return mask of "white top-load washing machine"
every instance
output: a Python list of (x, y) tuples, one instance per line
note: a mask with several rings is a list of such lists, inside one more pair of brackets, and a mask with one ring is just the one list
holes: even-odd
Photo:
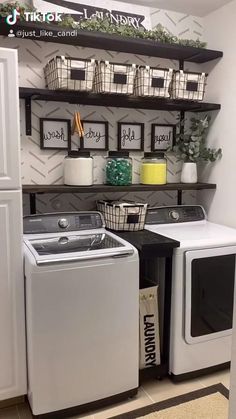
[(101, 214), (97, 212), (79, 213), (52, 214), (28, 216), (24, 218), (24, 243), (25, 265), (28, 372), (28, 396), (33, 413), (39, 415), (83, 405), (115, 396), (119, 398), (136, 394), (138, 385), (139, 309), (139, 263), (137, 250), (124, 240), (105, 230)]
[(171, 238), (180, 242), (180, 247), (175, 249), (173, 255), (172, 294), (171, 311), (170, 369), (170, 373), (177, 380), (203, 374), (211, 370), (223, 368), (228, 364), (231, 358), (231, 340), (232, 330), (234, 286), (235, 280), (236, 230), (228, 227), (212, 223), (207, 221), (204, 209), (200, 206), (178, 206), (172, 207), (149, 208), (145, 229)]

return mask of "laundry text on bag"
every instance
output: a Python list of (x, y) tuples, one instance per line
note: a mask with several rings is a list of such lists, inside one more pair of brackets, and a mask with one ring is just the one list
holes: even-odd
[(145, 315), (144, 318), (144, 332), (145, 340), (144, 338), (145, 344), (145, 365), (148, 366), (155, 366), (156, 364), (156, 350), (155, 335), (156, 331), (155, 330), (155, 323), (150, 321), (152, 320), (154, 321), (154, 314), (150, 314), (152, 315)]

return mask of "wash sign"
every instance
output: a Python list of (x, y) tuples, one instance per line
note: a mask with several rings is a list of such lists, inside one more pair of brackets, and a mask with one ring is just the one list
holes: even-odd
[(33, 4), (37, 11), (43, 13), (50, 12), (56, 12), (60, 13), (71, 14), (75, 20), (84, 19), (91, 19), (96, 16), (101, 19), (109, 18), (112, 23), (116, 25), (128, 25), (135, 28), (142, 28), (151, 29), (150, 8), (146, 7), (128, 4), (117, 1), (109, 0), (108, 1), (102, 0), (100, 1), (96, 0), (92, 1), (86, 0), (75, 1), (61, 0), (33, 0)]

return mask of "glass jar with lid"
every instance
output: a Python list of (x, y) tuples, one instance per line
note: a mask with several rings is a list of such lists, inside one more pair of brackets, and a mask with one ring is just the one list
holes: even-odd
[(122, 186), (132, 185), (132, 160), (129, 156), (129, 152), (119, 151), (109, 151), (106, 164), (106, 181), (107, 185)]
[(144, 154), (141, 164), (140, 179), (140, 183), (148, 185), (162, 185), (167, 183), (167, 161), (163, 152), (149, 152)]
[(72, 151), (70, 150), (67, 157), (65, 157), (64, 164), (64, 184), (74, 186), (89, 186), (93, 184), (93, 159), (89, 152), (85, 151)]

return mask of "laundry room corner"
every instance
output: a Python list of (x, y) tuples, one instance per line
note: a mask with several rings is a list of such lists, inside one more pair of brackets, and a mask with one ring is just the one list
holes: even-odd
[(149, 419), (158, 418), (191, 419), (236, 419), (236, 341), (235, 318), (236, 238), (235, 195), (232, 189), (236, 181), (234, 158), (236, 151), (234, 132), (236, 84), (234, 73), (234, 52), (236, 0), (72, 0), (1, 0), (0, 5), (0, 232), (3, 245), (0, 254), (0, 333), (2, 337), (0, 348), (0, 419)]

